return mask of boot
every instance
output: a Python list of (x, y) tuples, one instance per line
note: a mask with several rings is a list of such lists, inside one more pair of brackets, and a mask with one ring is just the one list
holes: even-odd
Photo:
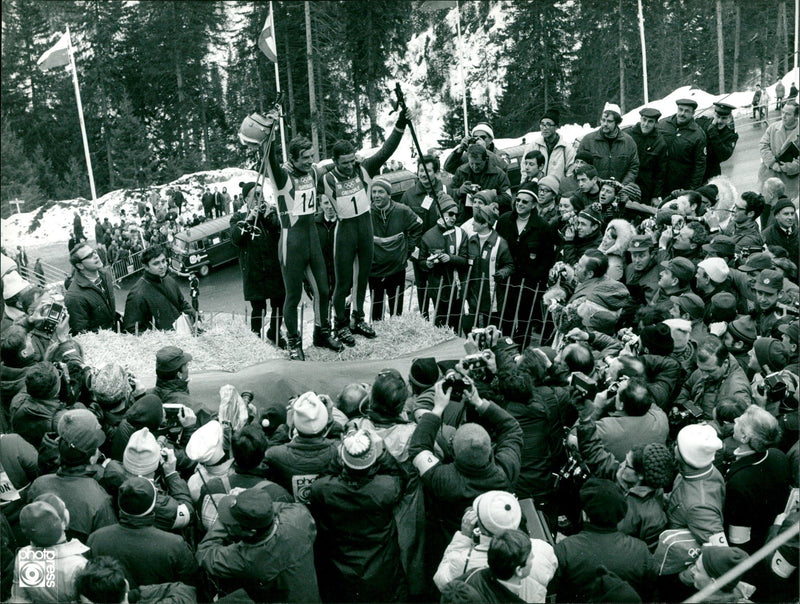
[(356, 341), (348, 325), (346, 324), (336, 329), (335, 334), (335, 338), (339, 341), (345, 345), (349, 347), (355, 347)]
[(367, 323), (366, 323), (364, 319), (360, 319), (355, 321), (351, 328), (352, 333), (362, 335), (369, 339), (373, 339), (377, 337), (377, 335), (373, 328)]
[(327, 324), (326, 326), (315, 326), (313, 337), (313, 343), (315, 347), (327, 348), (337, 353), (343, 351), (345, 347), (342, 343), (333, 336), (330, 328)]
[[(276, 345), (275, 332), (271, 329), (266, 332), (265, 336), (267, 341), (274, 346)], [(278, 339), (277, 344), (278, 348), (285, 350), (287, 349), (287, 342), (282, 334), (278, 334)]]
[(305, 357), (304, 353), (302, 349), (302, 343), (299, 337), (290, 337), (288, 341), (288, 347), (290, 360), (294, 360), (305, 361)]

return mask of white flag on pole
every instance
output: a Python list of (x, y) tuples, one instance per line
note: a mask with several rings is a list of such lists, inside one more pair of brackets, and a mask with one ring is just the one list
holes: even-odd
[(270, 9), (263, 28), (259, 35), (257, 45), (271, 62), (277, 63), (277, 54), (274, 27), (274, 22), (272, 10)]
[(37, 65), (43, 72), (54, 68), (68, 65), (70, 63), (69, 52), (70, 41), (69, 35), (66, 31), (60, 38), (57, 43), (44, 53), (37, 61)]

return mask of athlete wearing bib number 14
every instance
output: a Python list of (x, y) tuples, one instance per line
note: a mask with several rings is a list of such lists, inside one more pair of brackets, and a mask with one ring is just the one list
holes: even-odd
[[(306, 137), (295, 137), (289, 144), (289, 161), (282, 167), (278, 161), (273, 144), (268, 145), (267, 175), (273, 186), (281, 225), (281, 235), (279, 245), (279, 256), (286, 294), (283, 312), (288, 338), (290, 358), (294, 360), (305, 360), (298, 328), (297, 307), (302, 296), (303, 276), (307, 278), (312, 290), (315, 314), (314, 345), (340, 352), (344, 349), (342, 343), (332, 336), (328, 319), (329, 289), (325, 265), (314, 220), (317, 209), (317, 199), (318, 173), (312, 163), (312, 143)], [(275, 116), (267, 116), (277, 121)]]
[[(361, 162), (356, 161), (353, 145), (346, 141), (338, 141), (333, 147), (334, 169), (321, 177), (319, 191), (328, 197), (336, 211), (339, 219), (334, 238), (334, 260), (336, 281), (333, 296), (336, 336), (341, 342), (349, 346), (355, 346), (354, 333), (370, 338), (376, 337), (375, 330), (366, 322), (363, 308), (373, 256), (373, 227), (370, 211), (371, 201), (368, 195), (368, 187), (383, 165), (397, 149), (408, 121), (406, 111), (402, 110), (393, 130), (380, 149), (373, 155)], [(353, 324), (351, 329), (350, 320), (345, 311), (346, 298), (351, 289), (356, 289), (350, 301), (353, 312)]]

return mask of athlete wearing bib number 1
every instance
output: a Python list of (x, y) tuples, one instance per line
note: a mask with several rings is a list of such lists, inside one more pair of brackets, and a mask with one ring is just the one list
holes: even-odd
[[(408, 121), (406, 111), (402, 110), (393, 130), (380, 149), (373, 155), (361, 162), (356, 161), (354, 147), (348, 141), (338, 141), (333, 147), (334, 169), (321, 177), (318, 191), (329, 198), (339, 218), (334, 238), (334, 261), (336, 281), (333, 296), (336, 336), (341, 342), (349, 346), (355, 346), (354, 333), (370, 338), (376, 337), (374, 330), (366, 321), (363, 308), (373, 256), (373, 229), (368, 192), (368, 187), (383, 165), (397, 149)], [(353, 326), (345, 310), (346, 298), (351, 289), (355, 290), (351, 300), (353, 315)]]
[(298, 328), (297, 308), (302, 295), (303, 277), (307, 278), (312, 290), (315, 315), (314, 345), (340, 352), (344, 349), (342, 343), (332, 336), (328, 319), (329, 291), (326, 269), (314, 220), (317, 209), (317, 199), (318, 173), (312, 163), (312, 143), (306, 137), (295, 137), (289, 144), (289, 161), (283, 166), (279, 164), (273, 145), (268, 145), (267, 175), (273, 187), (281, 225), (281, 235), (279, 245), (279, 256), (286, 294), (283, 312), (287, 332), (290, 356), (294, 360), (305, 360)]

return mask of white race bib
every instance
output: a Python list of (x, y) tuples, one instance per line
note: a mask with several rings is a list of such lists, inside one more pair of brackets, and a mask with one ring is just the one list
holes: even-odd
[(345, 181), (336, 181), (336, 195), (335, 204), (338, 216), (341, 219), (353, 218), (370, 210), (370, 204), (364, 184), (358, 175)]
[(316, 189), (313, 179), (310, 175), (305, 175), (298, 178), (293, 178), (294, 190), (293, 194), (294, 202), (290, 212), (294, 216), (299, 216), (313, 214), (316, 212)]

